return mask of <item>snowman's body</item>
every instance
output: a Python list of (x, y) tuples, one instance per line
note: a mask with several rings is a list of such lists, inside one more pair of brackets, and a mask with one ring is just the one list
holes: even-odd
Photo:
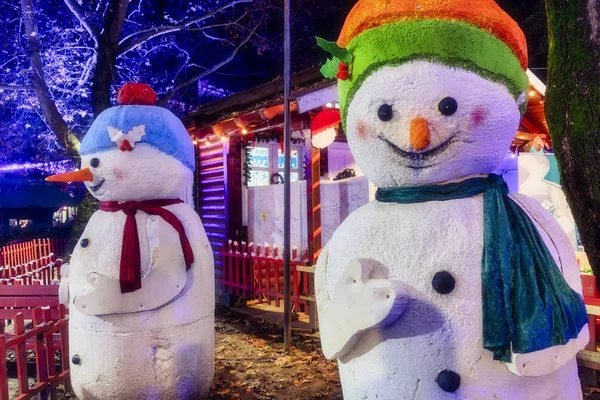
[[(198, 398), (209, 389), (214, 371), (214, 281), (212, 265), (213, 259), (204, 230), (197, 214), (187, 204), (165, 206), (181, 220), (193, 250), (195, 262), (187, 273), (187, 281), (182, 291), (165, 305), (153, 310), (131, 313), (93, 316), (82, 314), (73, 303), (77, 294), (86, 288), (89, 274), (96, 273), (118, 281), (121, 240), (126, 217), (124, 213), (98, 211), (93, 215), (82, 236), (89, 241), (84, 249), (79, 243), (74, 252), (70, 266), (69, 282), (71, 295), (70, 312), (70, 354), (79, 355), (80, 365), (71, 364), (73, 389), (79, 398), (116, 399), (163, 399)], [(156, 263), (166, 263), (170, 269), (183, 264), (183, 254), (177, 232), (161, 218), (138, 211), (136, 215), (140, 245), (142, 276), (146, 276), (153, 257)], [(149, 296), (159, 294), (146, 291), (136, 299), (142, 309)], [(166, 278), (161, 289), (167, 292), (170, 282)]]
[[(483, 195), (467, 199), (413, 204), (394, 204), (371, 202), (349, 216), (336, 232), (319, 260), (318, 270), (326, 271), (327, 292), (332, 296), (336, 285), (352, 259), (359, 258), (375, 267), (373, 278), (386, 278), (401, 282), (408, 299), (404, 313), (392, 325), (365, 333), (349, 354), (338, 359), (345, 400), (362, 399), (394, 400), (399, 399), (468, 399), (547, 400), (551, 399), (572, 400), (581, 398), (576, 364), (574, 359), (547, 375), (536, 377), (526, 377), (513, 374), (503, 362), (492, 360), (492, 353), (482, 347), (481, 263), (483, 244)], [(533, 218), (548, 247), (571, 286), (581, 293), (581, 287), (575, 255), (559, 225), (533, 200), (518, 195), (516, 200)], [(439, 372), (448, 368), (461, 376), (461, 387), (454, 393), (445, 393), (435, 381)], [(451, 293), (444, 295), (437, 293), (432, 286), (432, 278), (437, 271), (448, 271), (456, 278), (456, 287)], [(564, 362), (559, 351), (538, 358), (544, 365), (534, 362), (524, 368), (525, 374), (529, 368), (552, 369), (553, 365)], [(573, 341), (564, 347), (578, 345)], [(586, 341), (585, 333), (578, 341)]]
[(69, 305), (70, 373), (73, 390), (79, 399), (151, 399), (172, 400), (199, 399), (209, 391), (214, 373), (214, 267), (211, 247), (198, 214), (179, 197), (192, 182), (194, 167), (194, 146), (182, 122), (168, 110), (150, 105), (156, 97), (152, 89), (142, 84), (128, 84), (117, 94), (122, 105), (107, 109), (97, 117), (81, 143), (82, 169), (48, 178), (59, 181), (84, 181), (91, 194), (100, 201), (100, 208), (90, 219), (74, 251), (69, 265), (63, 265), (59, 295), (61, 303)]
[[(484, 195), (437, 202), (422, 198), (407, 204), (374, 201), (351, 214), (337, 230), (319, 258), (315, 282), (323, 351), (327, 358), (338, 360), (345, 400), (447, 399), (572, 400), (581, 398), (575, 355), (587, 342), (589, 337), (580, 297), (571, 315), (577, 315), (579, 334), (564, 344), (525, 354), (512, 353), (510, 363), (493, 360), (493, 353), (483, 347), (482, 260), (485, 230), (497, 227), (484, 225)], [(471, 71), (424, 60), (414, 60), (390, 66), (384, 65), (368, 73), (348, 103), (346, 125), (348, 141), (355, 159), (371, 182), (388, 192), (404, 188), (437, 187), (490, 174), (502, 161), (518, 128), (526, 93), (510, 93), (505, 86)], [(581, 286), (575, 254), (559, 224), (534, 200), (518, 195), (512, 198), (532, 220), (570, 287), (581, 295)], [(550, 329), (545, 323), (518, 333), (524, 335), (535, 335)], [(450, 286), (433, 284), (437, 272), (442, 272)], [(511, 291), (507, 300), (513, 307), (525, 307)], [(520, 258), (510, 258), (511, 268), (527, 268), (516, 263)], [(506, 242), (498, 254), (514, 248)], [(496, 260), (490, 259), (491, 268), (498, 268)], [(540, 286), (543, 293), (555, 289)]]

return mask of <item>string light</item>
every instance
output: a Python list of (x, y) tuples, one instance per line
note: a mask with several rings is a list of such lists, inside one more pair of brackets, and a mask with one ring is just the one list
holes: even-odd
[(531, 97), (535, 96), (536, 92), (533, 90), (532, 89), (529, 93), (530, 98)]
[(226, 142), (227, 141), (227, 137), (225, 136), (221, 136), (221, 140), (222, 142)]
[(208, 146), (210, 145), (210, 141), (207, 139), (205, 139), (205, 145)]
[(194, 139), (193, 142), (194, 145), (197, 145), (198, 141), (197, 143), (197, 140)]
[(249, 134), (248, 133), (247, 129), (243, 128), (241, 132), (243, 135)]

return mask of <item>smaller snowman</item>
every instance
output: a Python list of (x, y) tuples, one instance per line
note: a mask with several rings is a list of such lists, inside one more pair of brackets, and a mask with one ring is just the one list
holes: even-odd
[(100, 209), (92, 215), (73, 253), (70, 265), (63, 267), (60, 289), (60, 301), (70, 306), (69, 324), (72, 386), (78, 399), (198, 399), (210, 389), (214, 371), (214, 280), (212, 251), (198, 214), (180, 199), (193, 180), (195, 160), (193, 143), (181, 121), (167, 109), (154, 106), (157, 94), (145, 84), (127, 84), (118, 92), (118, 106), (107, 109), (96, 118), (81, 144), (82, 166), (80, 170), (46, 178), (50, 181), (83, 181), (90, 193), (100, 201)]
[(481, 399), (530, 400), (578, 400), (582, 398), (575, 356), (588, 342), (587, 317), (581, 294), (581, 283), (575, 254), (559, 224), (534, 200), (521, 195), (510, 196), (502, 178), (492, 174), (507, 153), (526, 106), (528, 85), (526, 40), (518, 25), (491, 0), (359, 0), (347, 19), (337, 44), (320, 40), (319, 44), (334, 56), (323, 69), (327, 77), (337, 77), (342, 118), (352, 155), (369, 180), (378, 187), (376, 199), (352, 213), (340, 226), (317, 259), (315, 282), (323, 352), (328, 358), (338, 360), (345, 400), (446, 400)]

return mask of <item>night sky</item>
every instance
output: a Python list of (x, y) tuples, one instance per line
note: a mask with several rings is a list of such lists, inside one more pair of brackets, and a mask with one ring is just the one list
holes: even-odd
[[(35, 5), (44, 69), (53, 96), (63, 117), (73, 131), (81, 138), (92, 120), (90, 100), (93, 65), (84, 73), (93, 50), (90, 38), (61, 0), (35, 0)], [(227, 43), (209, 39), (196, 32), (187, 31), (171, 34), (151, 41), (118, 61), (115, 69), (112, 96), (124, 82), (139, 81), (151, 84), (160, 96), (201, 69), (215, 64), (232, 50)], [(280, 77), (283, 71), (283, 2), (279, 0), (254, 0), (249, 10), (234, 10), (210, 22), (222, 23), (248, 14), (243, 23), (248, 27), (259, 25), (257, 35), (238, 52), (234, 60), (204, 79), (203, 83), (223, 91), (220, 96), (246, 90)], [(63, 160), (64, 152), (43, 118), (36, 95), (31, 91), (0, 91), (0, 166), (13, 163)], [(327, 54), (316, 46), (315, 36), (336, 41), (346, 16), (356, 1), (334, 0), (292, 0), (293, 72), (319, 67), (327, 59)], [(30, 66), (25, 45), (19, 3), (4, 2), (4, 11), (0, 18), (0, 34), (4, 39), (0, 44), (0, 84), (17, 86), (31, 84), (26, 77)], [(210, 4), (223, 4), (218, 0), (193, 1), (189, 0), (132, 0), (122, 37), (143, 29), (172, 24), (188, 18)], [(544, 0), (497, 0), (500, 6), (518, 21), (528, 38), (531, 69), (544, 81), (546, 76), (547, 36)], [(199, 93), (197, 82), (178, 92), (174, 98), (182, 108), (173, 111), (181, 115), (191, 112), (201, 104), (219, 97)], [(106, 0), (83, 1), (97, 28), (103, 26), (103, 16), (93, 4), (104, 5)], [(216, 33), (232, 42), (239, 42), (244, 30), (231, 29)]]

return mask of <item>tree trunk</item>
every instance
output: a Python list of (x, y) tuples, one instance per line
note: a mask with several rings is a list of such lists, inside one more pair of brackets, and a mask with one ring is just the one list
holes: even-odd
[(57, 108), (46, 83), (40, 51), (40, 43), (32, 0), (21, 0), (21, 9), (26, 37), (27, 51), (31, 65), (29, 73), (33, 89), (36, 93), (42, 110), (47, 120), (49, 125), (56, 135), (59, 141), (67, 152), (68, 156), (75, 158), (79, 158), (79, 141), (75, 135), (70, 129)]
[(561, 172), (562, 185), (580, 233), (581, 239), (598, 283), (600, 283), (600, 0), (546, 0), (549, 34), (549, 69), (546, 105), (546, 116), (555, 152)]
[(101, 112), (110, 107), (110, 91), (114, 78), (114, 69), (119, 49), (119, 43), (125, 18), (127, 13), (129, 0), (111, 0), (106, 12), (104, 20), (104, 26), (98, 40), (98, 56), (93, 80), (92, 91), (92, 109), (94, 116), (98, 116)]

